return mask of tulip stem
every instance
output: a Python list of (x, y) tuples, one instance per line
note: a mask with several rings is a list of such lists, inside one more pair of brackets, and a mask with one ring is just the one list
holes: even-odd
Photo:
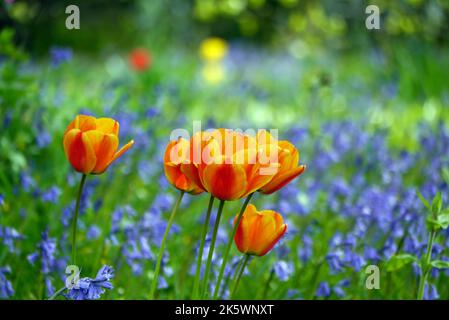
[(209, 277), (212, 259), (217, 235), (223, 209), (225, 201), (221, 199), (219, 206), (216, 219), (215, 222), (213, 233), (209, 249), (205, 272), (204, 276), (202, 292), (201, 293), (201, 298), (205, 298), (206, 295), (208, 284)]
[(79, 214), (79, 210), (83, 188), (86, 180), (87, 175), (83, 174), (80, 182), (76, 200), (75, 210), (72, 222), (72, 261), (73, 265), (76, 265), (76, 251), (77, 231), (77, 222)]
[(252, 196), (253, 196), (253, 192), (247, 196), (241, 209), (237, 219), (234, 225), (231, 236), (229, 238), (223, 259), (219, 274), (216, 285), (214, 290), (213, 299), (217, 299), (219, 291), (221, 281), (223, 277), (224, 272), (229, 256), (229, 255), (236, 232), (246, 208), (250, 201)]
[(418, 291), (417, 300), (423, 300), (424, 296), (424, 293), (425, 285), (427, 281), (428, 275), (432, 268), (431, 263), (430, 265), (431, 260), (431, 256), (433, 245), (436, 235), (436, 231), (432, 230), (429, 235), (429, 236), (426, 253), (424, 260), (422, 260), (421, 265), (421, 274), (420, 278)]
[(193, 299), (197, 299), (198, 297), (199, 292), (200, 275), (202, 260), (205, 241), (207, 236), (207, 232), (213, 205), (215, 197), (211, 195), (209, 201), (205, 222), (203, 228), (202, 236), (199, 249), (197, 261), (196, 270), (193, 289)]
[(230, 298), (231, 299), (232, 299), (236, 292), (240, 282), (241, 277), (248, 263), (250, 256), (249, 254), (245, 254), (244, 258), (243, 263), (238, 273), (238, 275), (231, 293)]
[(167, 224), (162, 240), (159, 251), (153, 278), (150, 294), (150, 299), (153, 300), (154, 296), (157, 286), (160, 269), (166, 241), (169, 232), (174, 221), (175, 216), (182, 199), (185, 192), (186, 191), (180, 191), (179, 196), (175, 203)]

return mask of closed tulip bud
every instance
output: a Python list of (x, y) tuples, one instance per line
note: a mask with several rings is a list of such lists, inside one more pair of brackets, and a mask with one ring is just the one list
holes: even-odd
[(164, 171), (168, 181), (175, 187), (180, 190), (193, 194), (198, 194), (204, 191), (201, 186), (197, 185), (194, 181), (185, 175), (181, 170), (181, 164), (188, 162), (189, 157), (190, 145), (189, 141), (182, 138), (179, 139), (172, 141), (167, 145), (164, 157)]
[(97, 118), (85, 115), (78, 115), (68, 126), (64, 134), (63, 140), (64, 150), (67, 158), (75, 170), (84, 174), (101, 174), (108, 168), (110, 164), (118, 158), (125, 152), (132, 147), (134, 143), (133, 139), (117, 151), (119, 144), (119, 123), (111, 118)]
[[(269, 252), (285, 233), (287, 229), (287, 224), (284, 224), (282, 216), (277, 212), (270, 210), (257, 211), (255, 205), (249, 204), (243, 214), (237, 229), (234, 239), (238, 249), (241, 253), (251, 255), (262, 256)], [(236, 223), (238, 215), (234, 218), (234, 224)]]

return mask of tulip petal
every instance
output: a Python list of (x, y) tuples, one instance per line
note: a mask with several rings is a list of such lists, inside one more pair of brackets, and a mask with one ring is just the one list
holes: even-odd
[(63, 142), (66, 155), (69, 161), (76, 171), (86, 174), (90, 173), (96, 165), (96, 157), (95, 152), (90, 140), (87, 135), (82, 133), (80, 129), (72, 129), (65, 134)]
[[(246, 209), (240, 221), (240, 223), (237, 229), (234, 240), (237, 246), (239, 251), (243, 253), (247, 253), (249, 249), (250, 245), (250, 234), (249, 232), (250, 222), (255, 214), (257, 213), (256, 208), (253, 204), (249, 204)], [(236, 223), (238, 218), (238, 213), (234, 220), (234, 224)]]
[(64, 134), (64, 135), (68, 133), (71, 129), (78, 129), (83, 132), (86, 131), (90, 130), (94, 130), (96, 127), (96, 121), (95, 117), (86, 115), (77, 115), (73, 121), (69, 124)]
[(198, 168), (195, 164), (191, 163), (184, 163), (180, 165), (180, 169), (183, 174), (190, 180), (200, 188), (204, 190), (204, 187), (199, 176)]
[(96, 130), (103, 132), (105, 134), (112, 134), (118, 136), (119, 132), (119, 123), (113, 119), (109, 118), (99, 118), (97, 119), (96, 120)]
[(270, 194), (280, 189), (298, 176), (303, 173), (306, 168), (305, 164), (292, 169), (285, 172), (281, 172), (280, 174), (275, 176), (273, 179), (260, 189), (260, 192), (266, 194)]
[(111, 134), (104, 135), (102, 140), (96, 151), (97, 157), (97, 163), (93, 171), (93, 173), (99, 174), (104, 172), (108, 167), (119, 145), (119, 141), (116, 135)]
[(234, 164), (210, 164), (205, 167), (202, 173), (202, 181), (205, 189), (213, 195), (221, 200), (234, 200), (239, 199), (244, 196), (247, 189), (246, 173), (242, 165)]
[(259, 254), (259, 256), (262, 256), (269, 252), (280, 239), (285, 233), (287, 230), (287, 224), (283, 224), (279, 230), (276, 235), (271, 241)]
[(134, 140), (131, 140), (118, 151), (114, 154), (111, 160), (108, 164), (108, 166), (117, 159), (134, 145)]

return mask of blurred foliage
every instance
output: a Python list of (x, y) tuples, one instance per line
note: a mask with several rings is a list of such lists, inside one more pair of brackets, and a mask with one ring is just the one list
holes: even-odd
[[(444, 0), (402, 0), (396, 1), (380, 0), (374, 1), (258, 0), (173, 0), (160, 1), (128, 0), (112, 1), (100, 0), (90, 1), (86, 0), (76, 1), (15, 0), (10, 6), (3, 3), (4, 10), (0, 15), (0, 26), (13, 26), (17, 31), (18, 39), (35, 52), (44, 52), (52, 45), (74, 46), (85, 51), (103, 51), (148, 41), (157, 46), (169, 46), (175, 41), (187, 44), (209, 35), (217, 35), (229, 40), (245, 38), (252, 41), (275, 45), (289, 44), (289, 51), (300, 56), (315, 47), (351, 48), (357, 45), (365, 46), (369, 43), (396, 41), (400, 39), (409, 39), (444, 45), (448, 45), (449, 17), (449, 2)], [(78, 4), (81, 12), (81, 30), (72, 31), (65, 28), (65, 7), (70, 4)], [(365, 27), (366, 14), (364, 9), (371, 4), (376, 4), (381, 10), (381, 29), (377, 31), (368, 31)]]

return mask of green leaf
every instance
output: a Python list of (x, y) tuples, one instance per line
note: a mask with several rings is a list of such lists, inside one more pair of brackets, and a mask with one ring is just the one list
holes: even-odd
[(398, 255), (395, 255), (390, 258), (386, 265), (386, 270), (389, 272), (395, 271), (400, 269), (406, 266), (407, 265), (417, 261), (417, 259), (415, 256), (408, 254), (402, 254)]
[(439, 229), (447, 229), (449, 226), (449, 210), (445, 210), (439, 214), (436, 219), (430, 216), (427, 217), (427, 221), (428, 225), (434, 229), (438, 230)]
[(431, 264), (432, 266), (438, 269), (448, 269), (449, 267), (449, 261), (437, 260), (435, 260), (431, 262)]
[(418, 190), (417, 193), (417, 194), (421, 201), (430, 212), (431, 210), (431, 208), (429, 203), (428, 202)]
[(443, 168), (442, 170), (442, 174), (443, 178), (448, 186), (449, 184), (449, 169), (447, 168)]
[(442, 201), (441, 192), (437, 192), (437, 193), (433, 199), (432, 202), (431, 211), (434, 216), (435, 216), (439, 215), (442, 209)]

